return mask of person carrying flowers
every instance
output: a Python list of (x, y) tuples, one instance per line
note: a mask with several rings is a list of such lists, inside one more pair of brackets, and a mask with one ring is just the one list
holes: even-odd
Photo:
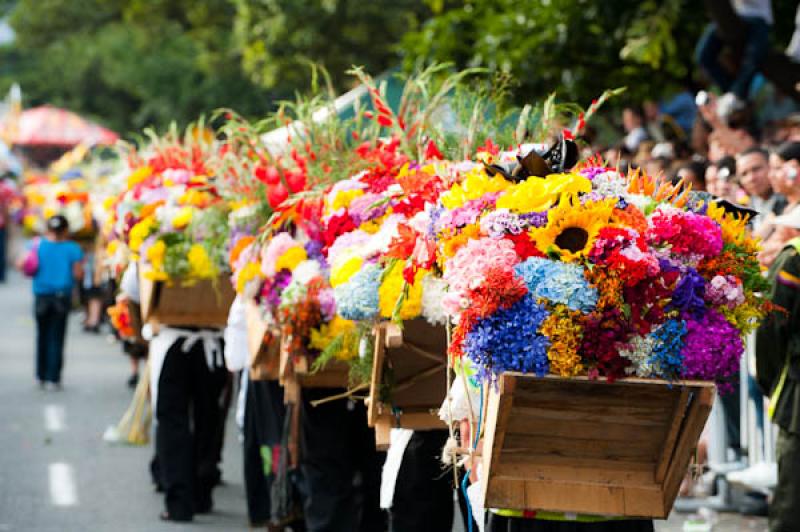
[(786, 532), (800, 530), (800, 483), (796, 474), (800, 469), (800, 213), (796, 209), (789, 214), (776, 218), (773, 223), (793, 230), (795, 237), (786, 244), (769, 269), (770, 298), (776, 308), (757, 331), (756, 349), (757, 381), (762, 390), (770, 399), (769, 414), (779, 428), (776, 452), (778, 467), (778, 481), (769, 510), (769, 524), (771, 532)]

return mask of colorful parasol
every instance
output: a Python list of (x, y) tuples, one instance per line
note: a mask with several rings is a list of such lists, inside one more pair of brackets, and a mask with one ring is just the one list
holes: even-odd
[(67, 110), (46, 105), (25, 110), (21, 114), (11, 143), (22, 146), (60, 146), (67, 147), (79, 144), (91, 145), (102, 144), (110, 145), (116, 142), (119, 137), (112, 131), (89, 121)]

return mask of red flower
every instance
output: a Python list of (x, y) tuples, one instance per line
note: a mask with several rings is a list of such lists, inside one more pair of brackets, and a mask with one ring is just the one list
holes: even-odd
[(543, 257), (545, 256), (536, 246), (526, 231), (517, 235), (509, 234), (504, 237), (509, 240), (514, 244), (515, 250), (520, 259), (524, 260), (530, 257)]
[(427, 160), (437, 159), (440, 160), (444, 158), (442, 154), (433, 140), (429, 140), (426, 146), (424, 157)]

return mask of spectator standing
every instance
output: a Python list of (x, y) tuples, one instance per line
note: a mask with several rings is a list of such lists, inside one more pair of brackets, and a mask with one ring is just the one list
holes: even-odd
[(630, 153), (636, 153), (641, 143), (648, 139), (648, 133), (644, 126), (644, 116), (642, 110), (636, 107), (629, 106), (624, 109), (622, 117), (623, 121), (623, 126), (626, 133), (623, 143), (626, 150)]
[(751, 83), (767, 54), (769, 47), (769, 32), (773, 22), (772, 6), (770, 0), (732, 0), (732, 8), (746, 26), (746, 38), (742, 46), (738, 67), (735, 72), (731, 72), (720, 60), (720, 55), (726, 43), (715, 22), (709, 24), (699, 42), (696, 51), (696, 61), (722, 91), (734, 93), (741, 100), (747, 101)]
[(63, 355), (68, 314), (71, 307), (74, 281), (81, 279), (83, 274), (82, 267), (83, 253), (78, 244), (68, 239), (69, 227), (66, 218), (58, 214), (47, 221), (47, 232), (38, 242), (38, 247), (31, 251), (38, 255), (38, 268), (33, 278), (33, 291), (35, 298), (35, 313), (37, 328), (36, 351), (36, 374), (40, 387), (44, 388), (47, 383), (58, 390), (61, 386), (61, 376), (63, 365)]

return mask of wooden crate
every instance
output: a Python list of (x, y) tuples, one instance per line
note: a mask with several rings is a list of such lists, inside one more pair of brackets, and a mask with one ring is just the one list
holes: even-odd
[(294, 384), (300, 387), (317, 388), (347, 388), (349, 381), (349, 366), (344, 362), (336, 360), (330, 362), (323, 368), (316, 372), (312, 371), (313, 364), (305, 350), (298, 350), (292, 347), (291, 337), (282, 334), (280, 348), (280, 367), (279, 372), (281, 384), (287, 389)]
[(227, 276), (221, 276), (214, 282), (209, 280), (199, 281), (187, 287), (177, 280), (171, 283), (163, 281), (152, 281), (146, 278), (143, 269), (139, 267), (140, 299), (143, 320), (169, 326), (220, 327), (224, 327), (227, 323), (228, 312), (235, 296), (233, 289)]
[(496, 387), (490, 386), (483, 445), (483, 497), (487, 508), (522, 509), (664, 519), (669, 514), (712, 406), (714, 394), (714, 383), (692, 381), (679, 383), (642, 379), (626, 379), (612, 384), (580, 378), (538, 377), (506, 372), (500, 376)]
[(403, 328), (389, 322), (380, 323), (375, 329), (375, 346), (369, 396), (367, 400), (369, 425), (375, 428), (378, 446), (388, 445), (388, 434), (392, 427), (420, 430), (445, 429), (447, 425), (438, 418), (438, 411), (447, 393), (447, 334), (444, 326), (432, 326), (422, 318), (404, 322)]
[(245, 311), (249, 357), (248, 364), (250, 380), (278, 380), (280, 365), (280, 332), (275, 328), (271, 328), (268, 322), (262, 318), (261, 311), (255, 301), (251, 299), (245, 303)]

